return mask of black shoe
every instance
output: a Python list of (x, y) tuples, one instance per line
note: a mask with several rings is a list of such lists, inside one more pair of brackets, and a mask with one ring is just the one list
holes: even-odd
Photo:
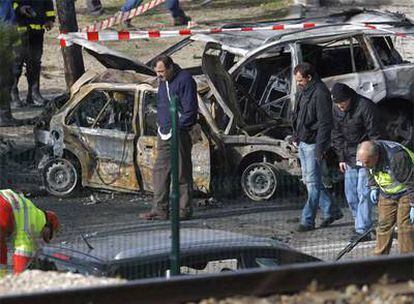
[(370, 234), (368, 234), (364, 236), (363, 237), (363, 232), (362, 234), (360, 233), (354, 233), (351, 238), (350, 241), (351, 242), (357, 242), (355, 241), (359, 240), (359, 242), (363, 242), (372, 241), (372, 238)]
[(308, 226), (300, 224), (296, 230), (296, 231), (300, 232), (304, 232), (313, 230), (316, 229), (312, 226)]
[(185, 15), (183, 16), (179, 16), (175, 18), (174, 19), (174, 25), (177, 26), (183, 25), (187, 25), (190, 20), (191, 22), (191, 17), (189, 17)]
[(325, 228), (327, 227), (335, 221), (340, 219), (343, 218), (343, 214), (341, 213), (342, 214), (338, 214), (333, 217), (328, 218), (323, 220), (321, 224), (320, 223), (320, 228)]

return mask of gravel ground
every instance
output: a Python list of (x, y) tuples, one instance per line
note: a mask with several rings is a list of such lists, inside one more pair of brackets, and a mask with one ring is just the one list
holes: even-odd
[(342, 290), (335, 290), (317, 291), (317, 286), (310, 286), (306, 291), (293, 295), (273, 295), (265, 298), (251, 297), (234, 297), (218, 300), (213, 298), (203, 300), (198, 304), (287, 304), (317, 304), (321, 303), (350, 304), (406, 304), (414, 302), (414, 282), (410, 281), (403, 283), (386, 285), (382, 284), (377, 284), (370, 287), (365, 285), (360, 288), (354, 285), (350, 285)]
[(4, 296), (7, 295), (27, 293), (47, 291), (83, 287), (87, 287), (97, 285), (120, 284), (127, 281), (121, 279), (113, 278), (107, 278), (79, 275), (81, 274), (65, 273), (60, 273), (51, 271), (47, 272), (36, 270), (32, 270), (30, 271), (26, 271), (19, 275), (8, 275), (0, 280), (0, 295)]

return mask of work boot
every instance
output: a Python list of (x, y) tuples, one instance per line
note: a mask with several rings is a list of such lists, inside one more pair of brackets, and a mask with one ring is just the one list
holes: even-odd
[(187, 25), (190, 20), (191, 22), (191, 17), (184, 15), (183, 16), (179, 16), (174, 18), (174, 25), (177, 26), (183, 25)]
[(143, 213), (139, 215), (140, 220), (141, 219), (150, 220), (167, 220), (169, 219), (169, 215), (167, 211), (166, 211), (154, 209), (149, 212)]
[(339, 214), (338, 214), (332, 217), (324, 219), (320, 225), (319, 227), (321, 228), (325, 228), (327, 227), (335, 221), (340, 219), (343, 218), (343, 214), (341, 213)]
[(192, 216), (193, 212), (192, 209), (180, 209), (179, 212), (179, 216), (180, 220), (189, 220)]
[(358, 233), (356, 232), (351, 236), (350, 241), (351, 243), (356, 241), (359, 240), (359, 242), (363, 242), (372, 241), (372, 238), (370, 234), (368, 234), (363, 237), (363, 233)]
[(36, 106), (42, 106), (46, 104), (47, 102), (47, 100), (41, 96), (39, 89), (39, 84), (40, 83), (36, 82), (28, 89), (28, 93), (26, 101), (27, 104), (32, 104)]
[(11, 102), (11, 106), (14, 108), (19, 108), (24, 106), (25, 105), (23, 101), (20, 98), (18, 88), (17, 86), (13, 85), (13, 86), (10, 92)]
[(309, 226), (301, 224), (297, 227), (296, 231), (299, 232), (303, 232), (310, 231), (316, 229), (312, 226)]

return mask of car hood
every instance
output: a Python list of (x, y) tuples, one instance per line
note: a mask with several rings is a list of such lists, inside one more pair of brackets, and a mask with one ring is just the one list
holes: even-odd
[[(84, 256), (97, 261), (104, 261), (119, 260), (142, 256), (152, 256), (158, 254), (168, 254), (171, 249), (171, 230), (162, 230), (138, 231), (103, 233), (87, 236), (82, 236), (75, 240), (69, 243), (50, 245), (45, 246), (41, 249), (41, 253), (45, 255), (52, 256), (59, 254), (66, 256), (77, 257)], [(280, 242), (267, 238), (256, 237), (225, 231), (209, 229), (189, 228), (182, 228), (180, 232), (180, 247), (183, 252), (194, 250), (201, 250), (205, 248), (222, 250), (224, 248), (241, 248), (261, 246), (293, 250)]]
[(152, 68), (140, 61), (135, 59), (115, 50), (109, 48), (100, 44), (83, 39), (74, 38), (72, 42), (81, 46), (90, 54), (98, 60), (103, 65), (108, 68), (123, 70), (132, 70), (137, 72), (143, 74), (154, 76), (156, 75)]

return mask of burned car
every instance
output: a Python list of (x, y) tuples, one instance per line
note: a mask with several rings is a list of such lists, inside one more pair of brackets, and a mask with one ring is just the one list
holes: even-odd
[[(329, 88), (336, 82), (344, 82), (380, 106), (387, 138), (408, 144), (413, 141), (414, 53), (404, 50), (412, 40), (406, 39), (401, 33), (412, 34), (413, 22), (398, 14), (355, 10), (341, 14), (313, 19), (298, 19), (282, 22), (296, 24), (315, 22), (322, 26), (283, 31), (227, 32), (212, 34), (199, 34), (186, 39), (164, 52), (193, 74), (197, 83), (201, 135), (192, 152), (195, 189), (209, 194), (241, 189), (246, 196), (255, 201), (270, 199), (279, 191), (292, 190), (291, 178), (300, 177), (300, 168), (296, 148), (284, 140), (291, 133), (290, 114), (295, 105), (297, 88), (293, 73), (294, 66), (303, 61), (311, 62)], [(76, 38), (74, 42), (80, 44), (111, 70), (99, 75), (90, 71), (84, 75), (72, 87), (69, 100), (40, 125), (36, 131), (38, 144), (43, 145), (44, 156), (39, 164), (48, 192), (57, 195), (70, 194), (78, 185), (121, 191), (152, 191), (151, 174), (156, 155), (156, 98), (157, 84), (151, 67), (152, 61), (145, 64), (102, 46)], [(200, 63), (192, 67), (180, 62), (180, 52), (194, 43), (202, 43), (204, 48)], [(359, 25), (366, 22), (387, 26), (387, 31)], [(115, 108), (122, 108), (125, 113), (117, 113)]]
[[(136, 231), (117, 233), (113, 232), (84, 236), (73, 242), (45, 246), (38, 251), (35, 261), (31, 267), (43, 270), (49, 270), (80, 273), (87, 275), (114, 277), (119, 277), (131, 280), (144, 278), (165, 276), (170, 268), (171, 238), (171, 230), (160, 229), (142, 232)], [(201, 274), (216, 273), (226, 271), (237, 271), (243, 269), (265, 267), (274, 267), (299, 263), (319, 262), (319, 259), (297, 251), (271, 238), (255, 237), (221, 230), (205, 229), (187, 227), (180, 230), (180, 274)]]

